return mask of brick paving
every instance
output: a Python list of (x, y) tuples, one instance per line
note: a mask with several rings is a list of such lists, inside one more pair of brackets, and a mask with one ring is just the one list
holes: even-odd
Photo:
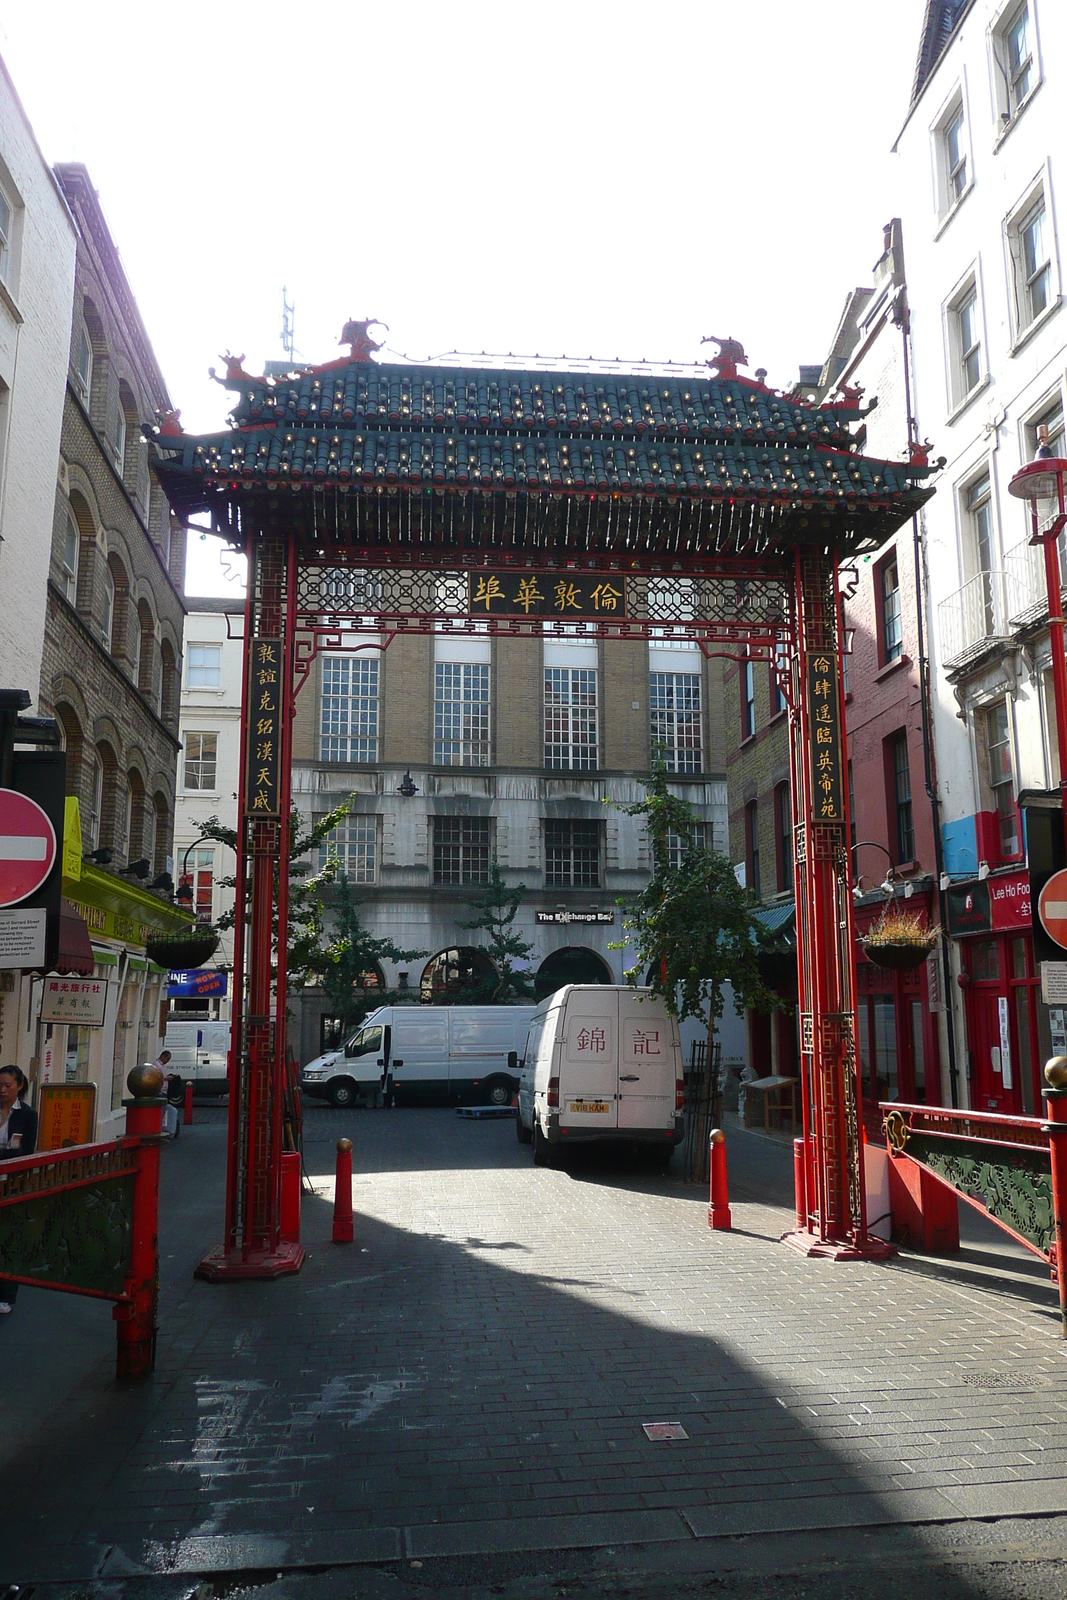
[[(1010, 1248), (992, 1276), (987, 1232), (955, 1261), (836, 1265), (807, 1261), (776, 1242), (789, 1223), (790, 1151), (751, 1134), (731, 1133), (734, 1233), (708, 1230), (705, 1197), (627, 1158), (599, 1153), (562, 1172), (534, 1168), (508, 1122), (468, 1123), (443, 1110), (339, 1114), (316, 1109), (308, 1112), (307, 1162), (318, 1192), (303, 1205), (310, 1261), (295, 1281), (211, 1287), (190, 1278), (197, 1256), (217, 1239), (224, 1151), (221, 1113), (214, 1111), (164, 1151), (163, 1290), (158, 1371), (153, 1385), (119, 1391), (112, 1382), (113, 1331), (107, 1307), (26, 1290), (1, 1334), (8, 1348), (0, 1462), (8, 1505), (20, 1510), (4, 1549), (4, 1580), (41, 1581), (358, 1562), (420, 1561), (641, 1543), (647, 1548), (733, 1536), (1040, 1515), (1067, 1510), (1067, 1362), (1052, 1289)], [(356, 1245), (329, 1244), (331, 1151), (341, 1132), (354, 1139)], [(680, 1420), (688, 1440), (650, 1444), (641, 1423)]]

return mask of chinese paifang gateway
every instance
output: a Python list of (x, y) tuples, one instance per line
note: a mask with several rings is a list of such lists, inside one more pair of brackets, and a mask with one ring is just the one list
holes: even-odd
[[(489, 634), (563, 634), (574, 624), (600, 638), (650, 638), (665, 627), (682, 630), (706, 650), (763, 661), (779, 673), (794, 743), (794, 847), (798, 893), (799, 990), (808, 1213), (795, 1241), (807, 1252), (866, 1257), (880, 1247), (867, 1236), (855, 1066), (853, 953), (837, 566), (839, 558), (882, 545), (928, 498), (926, 455), (892, 463), (861, 456), (852, 431), (864, 412), (855, 398), (818, 407), (738, 375), (744, 352), (730, 341), (710, 371), (664, 377), (641, 371), (564, 372), (373, 364), (371, 345), (354, 322), (352, 357), (271, 381), (249, 374), (231, 357), (223, 382), (237, 397), (228, 432), (187, 436), (172, 413), (153, 434), (157, 472), (178, 514), (209, 514), (214, 529), (249, 558), (244, 776), (238, 848), (233, 1057), (236, 1074), (224, 1245), (202, 1265), (205, 1276), (268, 1275), (298, 1267), (303, 1252), (279, 1237), (280, 1091), (286, 1012), (285, 937), (272, 975), (272, 935), (287, 922), (291, 745), (295, 698), (316, 655), (371, 633), (385, 650), (400, 633), (433, 633), (442, 623)], [(279, 650), (279, 695), (274, 709), (253, 701), (257, 644)]]

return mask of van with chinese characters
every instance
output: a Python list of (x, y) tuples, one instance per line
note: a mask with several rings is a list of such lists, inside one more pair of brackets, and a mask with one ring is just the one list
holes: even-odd
[(664, 1001), (646, 989), (613, 986), (571, 985), (558, 990), (538, 1008), (531, 1023), (520, 1078), (517, 1132), (520, 1142), (532, 1142), (535, 1164), (547, 1164), (565, 1147), (581, 1143), (609, 1141), (644, 1144), (660, 1150), (665, 1164), (683, 1137), (683, 1065), (677, 1021), (669, 1016)]
[(336, 1107), (347, 1107), (379, 1087), (387, 1105), (486, 1103), (503, 1107), (510, 1104), (518, 1085), (518, 1061), (534, 1010), (533, 1006), (410, 1006), (384, 1006), (371, 1013), (341, 1049), (314, 1059), (301, 1072), (301, 1089), (311, 1098), (328, 1099)]

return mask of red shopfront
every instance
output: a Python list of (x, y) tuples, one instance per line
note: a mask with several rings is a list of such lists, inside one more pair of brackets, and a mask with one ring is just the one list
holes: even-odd
[(952, 887), (947, 894), (949, 933), (959, 942), (965, 1003), (966, 1057), (970, 1104), (973, 1109), (1016, 1115), (1042, 1115), (1040, 1068), (1052, 1050), (1048, 1012), (1040, 998), (1040, 976), (1035, 963), (1031, 928), (1030, 883), (1027, 870), (1016, 870)]
[[(940, 1105), (941, 1097), (937, 1017), (932, 1011), (930, 960), (911, 970), (892, 971), (869, 962), (861, 946), (857, 946), (857, 988), (858, 1040), (864, 1094), (870, 1113), (867, 1121), (874, 1127), (879, 1120), (872, 1108), (882, 1101)], [(882, 902), (855, 908), (856, 936), (863, 936), (882, 914)], [(919, 891), (905, 903), (908, 911), (918, 913), (925, 924), (929, 922), (932, 890)], [(934, 973), (934, 994), (938, 992)]]

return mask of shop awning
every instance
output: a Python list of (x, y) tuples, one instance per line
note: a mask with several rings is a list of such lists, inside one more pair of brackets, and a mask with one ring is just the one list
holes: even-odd
[(54, 970), (59, 973), (92, 976), (95, 965), (95, 959), (86, 922), (66, 898), (61, 898), (58, 954)]

